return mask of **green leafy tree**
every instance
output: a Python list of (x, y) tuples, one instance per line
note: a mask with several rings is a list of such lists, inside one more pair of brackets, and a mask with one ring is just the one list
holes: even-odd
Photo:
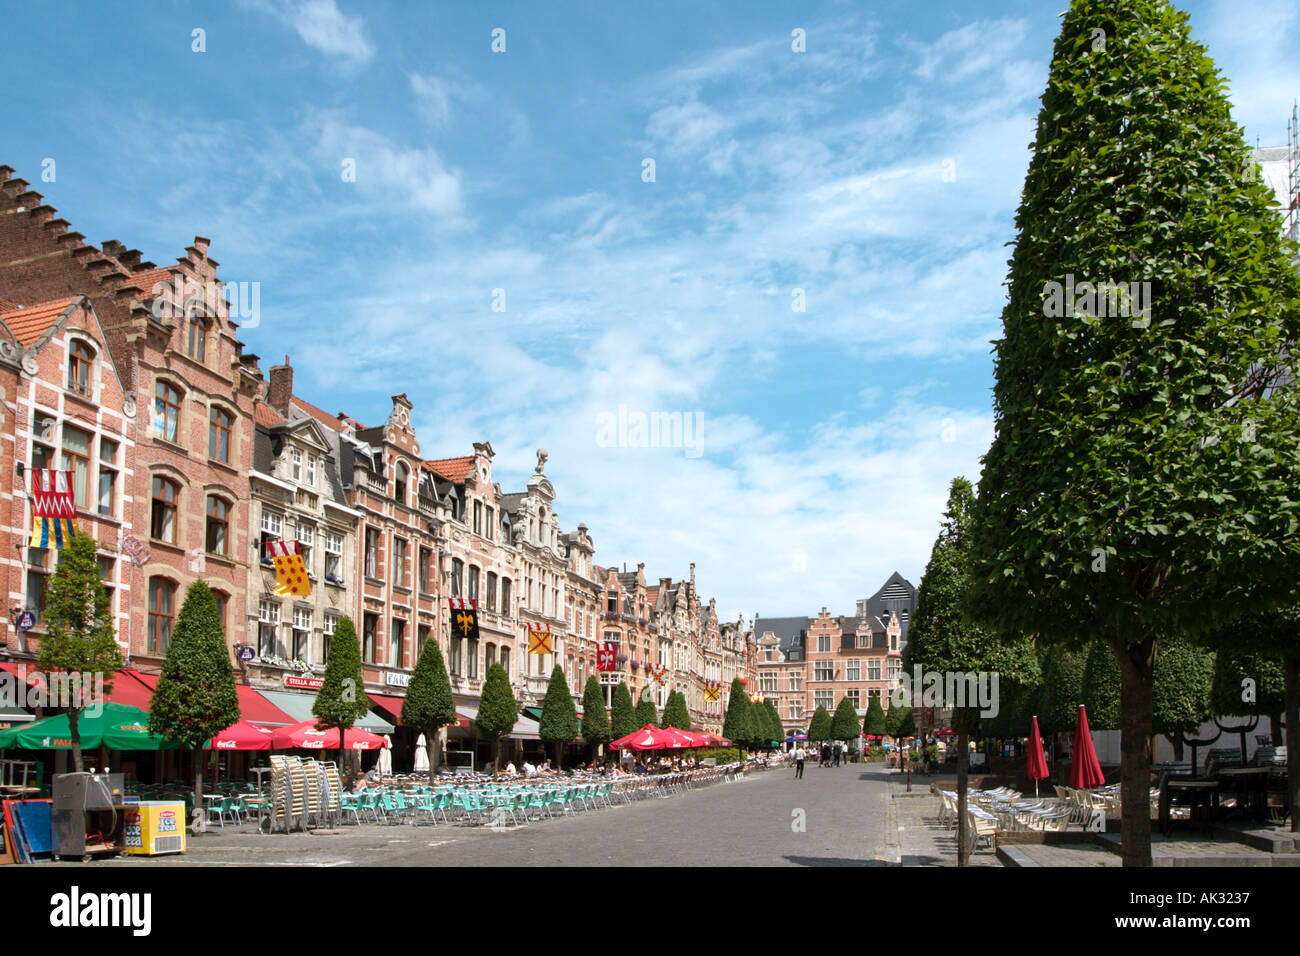
[(1073, 734), (1077, 724), (1078, 706), (1084, 702), (1084, 680), (1088, 659), (1088, 652), (1054, 644), (1046, 648), (1042, 658), (1042, 682), (1038, 705), (1038, 714), (1041, 732), (1047, 734)]
[[(764, 699), (764, 709), (767, 715), (770, 741), (779, 747), (784, 740), (785, 736), (784, 727), (774, 702), (770, 699)], [(773, 746), (769, 741), (768, 747)]]
[(611, 732), (613, 740), (617, 740), (636, 732), (644, 724), (638, 724), (632, 699), (630, 692), (625, 682), (620, 682), (615, 689), (612, 696)]
[(917, 730), (914, 714), (914, 709), (910, 707), (903, 707), (903, 712), (898, 722), (897, 729), (897, 736), (902, 739), (906, 739), (916, 736)]
[(867, 710), (863, 720), (863, 732), (868, 736), (882, 737), (887, 733), (886, 722), (886, 716), (879, 696), (870, 695)]
[(808, 734), (810, 741), (824, 742), (833, 739), (832, 722), (830, 715), (824, 706), (819, 705), (815, 711), (809, 727)]
[(402, 724), (414, 728), (425, 736), (431, 778), (438, 772), (441, 756), (440, 736), (443, 728), (456, 723), (458, 719), (449, 677), (438, 641), (431, 637), (425, 641), (409, 684), (400, 715)]
[(367, 714), (369, 710), (364, 688), (360, 647), (355, 627), (350, 617), (344, 616), (338, 619), (331, 639), (325, 675), (312, 708), (318, 730), (338, 729), (340, 747), (339, 762), (341, 771), (350, 753), (345, 746), (346, 731), (355, 725), (356, 720)]
[(69, 727), (74, 771), (81, 772), (84, 766), (78, 725), (81, 707), (98, 703), (91, 688), (96, 680), (102, 680), (104, 693), (111, 691), (113, 674), (122, 666), (107, 592), (100, 577), (95, 539), (79, 533), (60, 551), (55, 572), (48, 584), (44, 614), (45, 636), (41, 639), (38, 662), (42, 671), (81, 675), (77, 681), (67, 681), (70, 699), (56, 703), (68, 706)]
[(663, 713), (661, 726), (665, 728), (671, 727), (687, 731), (691, 730), (691, 720), (687, 702), (684, 692), (676, 690), (669, 694)]
[[(998, 694), (1002, 681), (1027, 682), (1037, 677), (1037, 659), (1030, 639), (1002, 640), (970, 618), (970, 550), (975, 496), (970, 482), (961, 476), (952, 481), (945, 516), (917, 595), (917, 603), (909, 633), (909, 659), (923, 671), (945, 676), (943, 693), (947, 694), (947, 674), (998, 674)], [(954, 691), (961, 687), (956, 699), (944, 699), (941, 705), (953, 710), (953, 728), (957, 731), (958, 861), (961, 867), (969, 863), (969, 843), (966, 837), (969, 758), (968, 736), (979, 731), (980, 700), (969, 700), (969, 684), (954, 684)], [(902, 687), (897, 703), (906, 705), (927, 688), (911, 688), (911, 698)], [(899, 712), (890, 735), (898, 738), (903, 714)], [(896, 707), (891, 706), (886, 722), (895, 717)], [(930, 706), (929, 698), (914, 702)], [(916, 727), (909, 708), (906, 715)]]
[(475, 723), (478, 735), (494, 745), (494, 769), (499, 772), (503, 767), (501, 741), (511, 733), (517, 720), (518, 712), (517, 702), (513, 695), (508, 676), (500, 663), (493, 662), (489, 667), (482, 689)]
[(596, 674), (591, 674), (586, 682), (583, 698), (583, 714), (581, 724), (581, 737), (596, 750), (595, 757), (599, 760), (601, 748), (611, 740), (611, 725), (605, 704), (602, 689)]
[[(1300, 564), (1296, 488), (1300, 486), (1300, 418), (1295, 387), (1279, 387), (1300, 337), (1300, 283), (1268, 189), (1232, 116), (1223, 77), (1192, 34), (1188, 17), (1164, 0), (1072, 0), (1056, 43), (1020, 207), (1001, 338), (995, 343), (994, 441), (984, 460), (975, 537), (975, 603), (982, 619), (1010, 636), (1032, 633), (1057, 642), (1105, 641), (1119, 661), (1122, 681), (1122, 852), (1125, 866), (1151, 866), (1148, 788), (1154, 670), (1160, 641), (1210, 632), (1246, 600), (1263, 610), (1291, 599)], [(1126, 295), (1092, 296), (1088, 283), (1132, 283)]]
[(239, 721), (241, 714), (230, 655), (216, 601), (208, 584), (196, 580), (188, 589), (151, 700), (149, 711), (149, 728), (151, 732), (179, 742), (192, 752), (195, 784), (195, 807), (202, 807), (203, 779), (203, 746), (212, 737)]
[(578, 736), (579, 726), (576, 707), (562, 668), (557, 664), (553, 669), (544, 700), (539, 725), (539, 735), (542, 741), (553, 744), (555, 752), (555, 767), (562, 770), (563, 746), (570, 743)]
[(647, 725), (658, 726), (659, 713), (648, 685), (641, 690), (635, 709), (635, 716), (638, 729)]
[(729, 739), (738, 747), (745, 747), (754, 738), (753, 718), (751, 713), (752, 705), (738, 676), (731, 683), (726, 711), (724, 715), (723, 728), (723, 736)]
[(858, 740), (860, 729), (856, 709), (849, 697), (843, 697), (836, 709), (832, 721), (831, 735), (832, 739), (848, 742)]
[[(1095, 642), (1087, 651), (1079, 701), (1086, 706), (1090, 729), (1101, 731), (1121, 729), (1122, 719), (1120, 704), (1122, 679), (1118, 662), (1108, 646), (1101, 642)], [(1074, 710), (1077, 720), (1077, 706)]]

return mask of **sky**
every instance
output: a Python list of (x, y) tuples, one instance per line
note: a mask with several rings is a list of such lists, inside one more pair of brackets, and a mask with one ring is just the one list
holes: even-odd
[[(648, 579), (685, 577), (693, 561), (702, 595), (716, 597), (720, 618), (850, 612), (895, 570), (919, 585), (954, 476), (976, 479), (992, 434), (990, 341), (998, 335), (1014, 218), (1064, 0), (878, 3), (461, 4), (339, 0), (79, 3), (50, 0), (37, 5), (2, 2), (0, 157), (93, 243), (115, 238), (165, 266), (202, 234), (227, 283), (258, 283), (259, 309), (239, 333), (265, 369), (291, 355), (297, 395), (370, 425), (383, 423), (396, 392), (409, 396), (424, 457), (468, 455), (475, 440), (492, 443), (495, 478), (506, 492), (521, 490), (544, 446), (564, 530), (587, 524), (601, 566), (645, 564)], [(1181, 2), (1228, 82), (1236, 119), (1251, 144), (1280, 145), (1300, 86), (1300, 6), (1269, 0)], [(636, 425), (655, 415), (691, 426), (660, 436)]]

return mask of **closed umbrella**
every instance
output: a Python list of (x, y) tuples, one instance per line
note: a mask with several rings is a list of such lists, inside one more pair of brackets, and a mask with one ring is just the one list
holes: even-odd
[(383, 747), (380, 751), (377, 763), (377, 769), (381, 775), (391, 776), (392, 772), (391, 745), (391, 739), (388, 734), (382, 735)]
[(1045, 778), (1049, 775), (1044, 753), (1038, 721), (1035, 714), (1032, 721), (1028, 755), (1027, 772), (1029, 778), (1035, 781), (1035, 796), (1038, 797), (1038, 781)]
[(1074, 740), (1073, 757), (1070, 778), (1070, 786), (1075, 789), (1085, 790), (1094, 788), (1104, 783), (1104, 779), (1094, 747), (1089, 728), (1085, 707), (1080, 705)]
[(427, 740), (425, 734), (421, 733), (417, 739), (414, 760), (414, 766), (413, 768), (415, 772), (428, 772), (430, 767), (427, 750)]

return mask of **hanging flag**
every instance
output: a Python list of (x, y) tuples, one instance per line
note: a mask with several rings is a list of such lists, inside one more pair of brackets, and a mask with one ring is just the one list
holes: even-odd
[(719, 698), (719, 687), (717, 683), (711, 681), (706, 684), (705, 691), (705, 697), (706, 701), (717, 701)]
[(665, 680), (668, 669), (666, 665), (661, 665), (647, 664), (646, 669), (655, 682), (662, 686), (666, 684)]
[(616, 660), (617, 656), (617, 645), (611, 642), (602, 643), (601, 649), (597, 652), (597, 670), (601, 672), (609, 672), (617, 670)]
[(479, 637), (476, 600), (471, 599), (467, 608), (465, 598), (448, 598), (449, 606), (451, 610), (451, 633), (454, 638), (466, 638), (476, 641)]
[(61, 549), (76, 535), (76, 512), (71, 483), (71, 472), (52, 469), (32, 469), (32, 483), (33, 521), (30, 548), (49, 548), (52, 540), (54, 548)]
[(276, 585), (275, 594), (282, 596), (290, 595), (300, 597), (310, 595), (311, 588), (302, 556), (300, 543), (296, 540), (291, 542), (272, 541), (268, 543), (268, 555), (273, 561), (276, 574)]
[(548, 623), (545, 629), (529, 627), (528, 631), (529, 645), (528, 654), (548, 654), (553, 653), (551, 641), (551, 634)]

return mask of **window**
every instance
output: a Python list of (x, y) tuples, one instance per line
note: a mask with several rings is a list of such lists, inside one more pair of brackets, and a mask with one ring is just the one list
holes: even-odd
[(817, 650), (820, 652), (830, 652), (832, 649), (832, 638), (828, 635), (820, 635), (818, 638), (818, 645)]
[(324, 535), (324, 572), (326, 580), (338, 583), (343, 583), (342, 560), (343, 538), (340, 534), (326, 531)]
[(477, 601), (479, 594), (479, 587), (480, 569), (476, 566), (471, 565), (469, 568), (468, 587), (468, 597), (473, 601)]
[(102, 437), (100, 444), (99, 484), (97, 508), (99, 515), (111, 517), (115, 512), (116, 504), (116, 487), (117, 473), (114, 467), (118, 448), (118, 442)]
[(487, 506), (485, 520), (484, 535), (491, 540), (496, 540), (496, 536), (494, 526), (494, 509)]
[(834, 676), (835, 666), (834, 661), (816, 661), (815, 668), (814, 680), (819, 681), (832, 681), (836, 678)]
[(111, 616), (115, 605), (115, 594), (114, 577), (115, 559), (111, 557), (97, 556), (97, 563), (100, 579), (105, 588), (108, 598), (108, 608)]
[(423, 654), (426, 645), (430, 636), (431, 631), (429, 625), (419, 625), (417, 629), (417, 661)]
[(314, 547), (315, 533), (313, 525), (305, 523), (300, 520), (297, 525), (297, 532), (296, 539), (299, 543), (306, 573), (311, 577), (313, 573), (312, 551)]
[(84, 396), (90, 396), (92, 392), (91, 387), (91, 375), (94, 359), (94, 352), (88, 345), (80, 341), (73, 341), (70, 346), (68, 364), (67, 388)]
[(309, 609), (295, 608), (293, 612), (292, 647), (292, 659), (310, 663), (310, 640), (313, 612)]
[(202, 363), (206, 361), (207, 321), (201, 318), (191, 318), (189, 325), (189, 331), (187, 347), (189, 356), (196, 361)]
[(901, 661), (896, 658), (888, 660), (888, 679), (892, 681), (899, 678), (901, 670)]
[(378, 615), (366, 613), (363, 618), (363, 637), (362, 648), (364, 661), (368, 663), (375, 663), (375, 658), (378, 636), (377, 632), (378, 626)]
[(896, 651), (898, 648), (898, 635), (890, 635), (890, 649)]
[(451, 597), (462, 597), (462, 584), (464, 565), (460, 559), (453, 559), (453, 563), (451, 583)]
[(272, 561), (268, 554), (267, 545), (273, 541), (280, 541), (282, 534), (283, 519), (280, 514), (264, 509), (262, 513), (261, 520), (260, 559), (263, 564), (270, 565)]
[(819, 707), (823, 707), (829, 712), (834, 712), (835, 706), (833, 696), (833, 691), (827, 690), (819, 690), (814, 692), (814, 708)]
[(847, 692), (846, 697), (852, 704), (855, 709), (860, 709), (860, 693), (858, 689), (852, 689)]
[(369, 578), (374, 579), (378, 577), (379, 571), (380, 530), (372, 528), (365, 528), (365, 552), (364, 556), (365, 568), (365, 575)]
[(407, 543), (405, 539), (394, 537), (393, 542), (393, 582), (394, 586), (406, 588), (406, 576), (405, 571)]
[(455, 637), (451, 637), (449, 644), (448, 666), (450, 675), (459, 676), (461, 672), (461, 649), (462, 639)]
[(420, 592), (426, 594), (431, 593), (431, 587), (430, 568), (432, 561), (432, 553), (431, 549), (421, 547), (419, 550), (418, 573), (418, 585)]
[(777, 693), (777, 678), (775, 673), (763, 673), (760, 678), (760, 690), (766, 694)]
[(317, 463), (318, 461), (315, 455), (308, 454), (306, 460), (305, 483), (309, 486), (314, 487), (316, 483)]
[(394, 617), (391, 622), (390, 639), (391, 646), (390, 665), (396, 667), (404, 667), (405, 663), (402, 655), (404, 643), (406, 621)]
[(482, 535), (483, 526), (482, 522), (483, 514), (483, 507), (481, 501), (475, 500), (473, 503), (473, 530), (475, 534)]
[(38, 624), (42, 622), (45, 608), (45, 599), (48, 580), (48, 569), (49, 549), (28, 549), (28, 567), (26, 585), (26, 608), (36, 612)]
[(152, 484), (151, 536), (155, 540), (168, 543), (176, 543), (176, 518), (179, 487), (175, 482), (155, 475)]
[(330, 646), (330, 642), (335, 630), (339, 617), (337, 613), (326, 612), (324, 616), (322, 649), (319, 663), (327, 663)]
[(303, 452), (299, 449), (295, 447), (291, 449), (291, 470), (292, 478), (296, 481), (301, 481), (303, 468)]
[(511, 579), (502, 576), (501, 583), (501, 613), (508, 615), (512, 613), (511, 600)]
[(221, 408), (213, 407), (210, 411), (209, 438), (209, 458), (228, 465), (230, 458), (230, 447), (233, 419), (231, 415)]
[(858, 648), (871, 648), (871, 639), (870, 635), (860, 635), (858, 638)]
[(867, 661), (867, 679), (877, 681), (881, 679), (881, 663), (879, 659)]
[(500, 650), (500, 663), (508, 679), (510, 675), (510, 648), (502, 646)]
[(227, 612), (229, 600), (229, 595), (220, 591), (213, 590), (213, 595), (217, 608), (218, 616), (222, 629), (223, 635), (229, 632), (227, 625)]
[(88, 509), (89, 505), (90, 459), (92, 441), (92, 435), (82, 430), (66, 425), (63, 427), (62, 446), (62, 469), (71, 472), (72, 489), (75, 504), (78, 509)]
[(149, 581), (148, 601), (147, 649), (149, 653), (165, 654), (169, 646), (174, 624), (174, 601), (176, 585), (166, 579), (154, 577)]
[(409, 479), (409, 470), (404, 462), (398, 462), (395, 469), (394, 492), (394, 496), (397, 501), (404, 505), (407, 503), (407, 490)]
[(860, 679), (860, 674), (861, 662), (858, 660), (849, 660), (846, 665), (846, 680), (852, 681), (856, 681)]
[(802, 717), (802, 706), (800, 702), (796, 701), (792, 701), (790, 704), (790, 715), (791, 719), (798, 720)]
[(179, 420), (181, 395), (178, 389), (165, 382), (157, 382), (155, 389), (154, 428), (163, 439), (175, 443), (179, 443)]
[(224, 500), (215, 496), (209, 496), (207, 500), (206, 539), (206, 551), (212, 554), (229, 556), (229, 517), (230, 505)]
[(259, 656), (265, 658), (278, 656), (278, 629), (280, 622), (280, 607), (277, 602), (262, 600), (259, 604)]

